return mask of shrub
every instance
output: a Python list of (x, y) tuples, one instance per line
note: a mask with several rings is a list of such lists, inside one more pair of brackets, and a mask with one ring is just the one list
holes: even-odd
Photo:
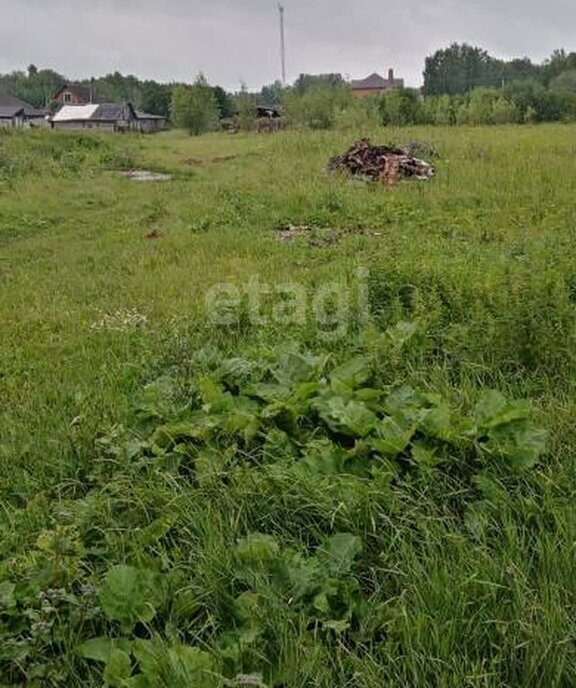
[(185, 129), (192, 135), (198, 135), (211, 130), (215, 125), (218, 119), (218, 107), (213, 90), (208, 84), (204, 76), (199, 74), (193, 86), (179, 85), (174, 88), (171, 106), (171, 117), (176, 126)]
[(294, 90), (286, 94), (284, 102), (287, 120), (295, 126), (304, 126), (315, 130), (330, 129), (334, 127), (339, 114), (352, 104), (353, 97), (349, 89), (343, 86), (319, 86), (300, 95)]
[(382, 99), (380, 108), (382, 125), (403, 126), (421, 123), (423, 118), (422, 102), (417, 91), (413, 89), (400, 89), (393, 91)]

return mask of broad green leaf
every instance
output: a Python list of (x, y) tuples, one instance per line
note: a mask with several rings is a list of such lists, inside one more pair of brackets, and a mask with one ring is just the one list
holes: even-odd
[(294, 388), (290, 400), (300, 408), (304, 409), (308, 408), (308, 403), (311, 398), (318, 395), (321, 390), (325, 388), (325, 382), (317, 381), (304, 382), (297, 384)]
[(507, 458), (513, 468), (520, 471), (532, 468), (546, 451), (547, 443), (547, 432), (538, 428), (530, 427), (516, 429), (510, 438), (503, 441), (496, 440), (491, 440), (490, 445), (496, 446), (497, 450)]
[(106, 637), (99, 637), (87, 641), (83, 643), (78, 647), (77, 651), (83, 658), (92, 660), (103, 663), (107, 663), (111, 654), (111, 653), (115, 646), (115, 642), (113, 639)]
[(218, 371), (219, 378), (229, 387), (234, 388), (239, 388), (248, 384), (253, 380), (255, 374), (259, 367), (259, 363), (240, 358), (233, 358), (224, 361), (220, 364)]
[(258, 383), (247, 387), (243, 390), (243, 394), (249, 397), (253, 397), (271, 403), (279, 401), (283, 401), (289, 397), (291, 393), (291, 388), (285, 385), (266, 383)]
[(290, 590), (290, 598), (296, 602), (312, 594), (318, 587), (318, 581), (321, 580), (323, 572), (317, 557), (304, 557), (298, 552), (289, 552), (284, 555), (287, 579)]
[(530, 407), (528, 403), (524, 401), (509, 402), (502, 394), (496, 391), (487, 391), (481, 398), (476, 406), (475, 413), (479, 427), (487, 430), (509, 424), (516, 421), (529, 419), (530, 414)]
[(265, 458), (271, 461), (292, 460), (296, 457), (297, 451), (288, 433), (278, 428), (272, 428), (267, 434), (263, 450), (263, 454)]
[(204, 486), (213, 483), (225, 474), (227, 465), (235, 452), (234, 447), (227, 449), (219, 449), (210, 447), (206, 447), (199, 451), (194, 460), (194, 472), (199, 485)]
[(325, 621), (321, 624), (325, 630), (330, 630), (334, 631), (338, 635), (340, 635), (347, 631), (350, 627), (350, 623), (345, 620), (328, 620), (330, 621)]
[(425, 400), (421, 394), (409, 386), (403, 386), (394, 390), (386, 399), (383, 407), (387, 414), (392, 415), (401, 415), (407, 411), (414, 411), (424, 408)]
[(377, 438), (369, 438), (367, 441), (374, 450), (382, 455), (394, 458), (403, 453), (409, 446), (415, 432), (415, 427), (400, 419), (389, 416), (383, 419), (377, 426)]
[(210, 688), (222, 685), (217, 676), (218, 667), (212, 655), (198, 648), (181, 645), (168, 645), (160, 640), (156, 639), (151, 641), (135, 641), (134, 646), (134, 654), (142, 674), (148, 680), (146, 685), (155, 686), (166, 686), (172, 688)]
[(432, 468), (438, 465), (439, 461), (434, 450), (430, 448), (423, 442), (416, 442), (412, 448), (412, 459), (420, 468)]
[(322, 614), (326, 615), (330, 614), (330, 603), (328, 598), (328, 594), (324, 591), (320, 591), (317, 595), (314, 596), (313, 603), (314, 609)]
[(109, 569), (99, 594), (100, 601), (106, 614), (111, 620), (119, 622), (125, 630), (131, 630), (137, 622), (148, 623), (156, 616), (156, 607), (161, 597), (161, 590), (158, 584), (158, 576), (152, 572), (123, 565)]
[(359, 356), (338, 367), (331, 372), (330, 377), (332, 384), (337, 383), (341, 384), (347, 387), (355, 389), (367, 381), (371, 376), (372, 371), (370, 361), (365, 357)]
[(386, 331), (386, 337), (388, 341), (396, 350), (400, 350), (405, 347), (408, 342), (417, 334), (418, 330), (417, 324), (412, 322), (400, 322)]
[(277, 560), (280, 554), (280, 548), (275, 538), (264, 534), (256, 533), (238, 541), (235, 551), (238, 558), (245, 565), (256, 567), (261, 567), (266, 565), (270, 562)]
[(320, 417), (329, 427), (333, 432), (352, 437), (365, 437), (375, 428), (378, 419), (375, 413), (369, 409), (366, 405), (356, 401), (347, 402), (339, 395), (316, 400), (313, 405)]
[(151, 547), (158, 543), (171, 529), (176, 521), (174, 514), (168, 514), (156, 520), (138, 532), (137, 539), (140, 544), (145, 547)]
[(328, 358), (325, 356), (318, 357), (311, 354), (304, 354), (291, 352), (281, 356), (278, 366), (272, 371), (274, 376), (280, 384), (293, 385), (303, 382), (315, 381), (320, 376), (326, 365)]
[(138, 414), (142, 419), (153, 418), (162, 418), (167, 416), (171, 411), (171, 401), (175, 394), (176, 386), (176, 382), (172, 379), (168, 377), (162, 377), (145, 387), (142, 398), (137, 410)]
[(303, 451), (303, 456), (300, 463), (305, 469), (311, 473), (319, 475), (335, 475), (343, 472), (347, 456), (346, 451), (327, 439), (311, 441)]
[[(214, 659), (211, 654), (198, 648), (181, 645), (175, 645), (168, 650), (169, 671), (169, 675), (174, 677), (175, 681), (170, 683), (171, 686), (177, 685), (183, 688), (196, 686), (204, 688), (221, 684), (215, 673), (217, 667)], [(163, 676), (163, 671), (159, 676)]]
[[(362, 388), (355, 391), (353, 398), (358, 401), (366, 403), (370, 406), (372, 404), (371, 408), (375, 408), (373, 405), (380, 401), (382, 397), (382, 391), (377, 389), (367, 388)], [(379, 407), (375, 407), (379, 410)]]
[(201, 377), (197, 383), (199, 393), (204, 404), (210, 404), (217, 400), (220, 396), (224, 394), (224, 388), (218, 383), (211, 378), (207, 377)]
[(104, 680), (107, 686), (111, 688), (124, 688), (126, 682), (130, 677), (132, 672), (132, 668), (130, 656), (120, 649), (112, 649), (109, 656), (104, 673)]
[(189, 440), (202, 442), (207, 440), (212, 436), (217, 425), (217, 421), (205, 413), (199, 413), (187, 420), (166, 424), (158, 428), (150, 440), (154, 445), (162, 449), (167, 449), (182, 441)]
[(503, 505), (508, 503), (510, 499), (510, 495), (506, 488), (487, 475), (484, 474), (480, 474), (472, 478), (473, 483), (481, 493), (484, 500), (494, 505)]
[(246, 592), (238, 596), (234, 602), (234, 609), (235, 615), (238, 620), (248, 624), (252, 624), (256, 622), (260, 613), (261, 607), (261, 595), (254, 592)]
[(147, 677), (142, 674), (140, 674), (127, 680), (125, 684), (126, 688), (157, 688), (157, 684), (153, 684)]
[(455, 431), (453, 426), (451, 408), (446, 404), (442, 404), (434, 408), (428, 410), (423, 416), (420, 425), (421, 430), (429, 437), (446, 441), (450, 441), (454, 437)]
[(4, 581), (6, 582), (0, 583), (0, 611), (4, 610), (4, 611), (12, 609), (16, 606), (16, 600), (15, 595), (16, 585), (8, 581)]
[(320, 558), (326, 562), (330, 571), (342, 575), (350, 572), (355, 559), (362, 552), (362, 540), (358, 537), (349, 533), (339, 533), (327, 539), (319, 553)]
[(227, 394), (219, 398), (214, 404), (210, 405), (210, 412), (215, 415), (219, 416), (219, 426), (225, 432), (231, 434), (241, 434), (248, 441), (254, 438), (258, 433), (260, 426), (260, 408), (258, 403), (252, 399), (244, 396), (234, 396)]
[(157, 639), (152, 640), (134, 640), (133, 653), (142, 674), (151, 680), (161, 666), (162, 656), (166, 649), (162, 642)]
[(299, 433), (298, 425), (299, 415), (297, 407), (288, 402), (277, 402), (268, 406), (262, 411), (261, 415), (262, 421), (272, 421), (280, 428), (295, 438)]

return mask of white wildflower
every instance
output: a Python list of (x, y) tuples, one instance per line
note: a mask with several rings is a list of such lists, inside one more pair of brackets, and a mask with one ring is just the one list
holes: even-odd
[(113, 313), (104, 313), (101, 318), (90, 326), (90, 330), (101, 332), (125, 332), (136, 329), (146, 327), (148, 323), (147, 316), (139, 312), (135, 309), (121, 309)]

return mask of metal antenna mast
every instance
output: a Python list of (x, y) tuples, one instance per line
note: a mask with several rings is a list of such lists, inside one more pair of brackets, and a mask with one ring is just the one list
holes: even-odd
[(280, 17), (281, 48), (282, 72), (282, 81), (285, 86), (286, 83), (286, 53), (285, 34), (284, 15), (285, 9), (283, 5), (279, 2), (278, 6)]

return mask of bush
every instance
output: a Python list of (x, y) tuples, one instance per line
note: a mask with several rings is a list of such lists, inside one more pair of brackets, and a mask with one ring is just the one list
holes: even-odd
[(209, 85), (201, 73), (197, 78), (193, 86), (183, 85), (175, 86), (172, 97), (171, 110), (171, 117), (176, 126), (185, 129), (192, 135), (198, 135), (214, 128), (218, 118), (219, 111), (213, 89)]
[(378, 127), (381, 121), (380, 114), (380, 98), (376, 97), (369, 97), (360, 99), (354, 98), (346, 108), (337, 111), (335, 117), (335, 127), (340, 130), (357, 132), (360, 130), (372, 130)]
[(381, 101), (380, 111), (382, 124), (396, 126), (406, 126), (421, 123), (423, 120), (423, 109), (422, 102), (417, 91), (413, 89), (398, 89), (385, 96)]
[(323, 130), (333, 128), (340, 113), (346, 110), (353, 102), (353, 96), (348, 87), (338, 86), (320, 86), (299, 95), (294, 89), (285, 95), (284, 103), (287, 120), (293, 125), (306, 127), (316, 130)]
[(243, 83), (240, 93), (236, 96), (235, 101), (237, 116), (237, 124), (241, 131), (254, 131), (256, 128), (256, 104), (255, 99), (248, 91), (245, 85)]

